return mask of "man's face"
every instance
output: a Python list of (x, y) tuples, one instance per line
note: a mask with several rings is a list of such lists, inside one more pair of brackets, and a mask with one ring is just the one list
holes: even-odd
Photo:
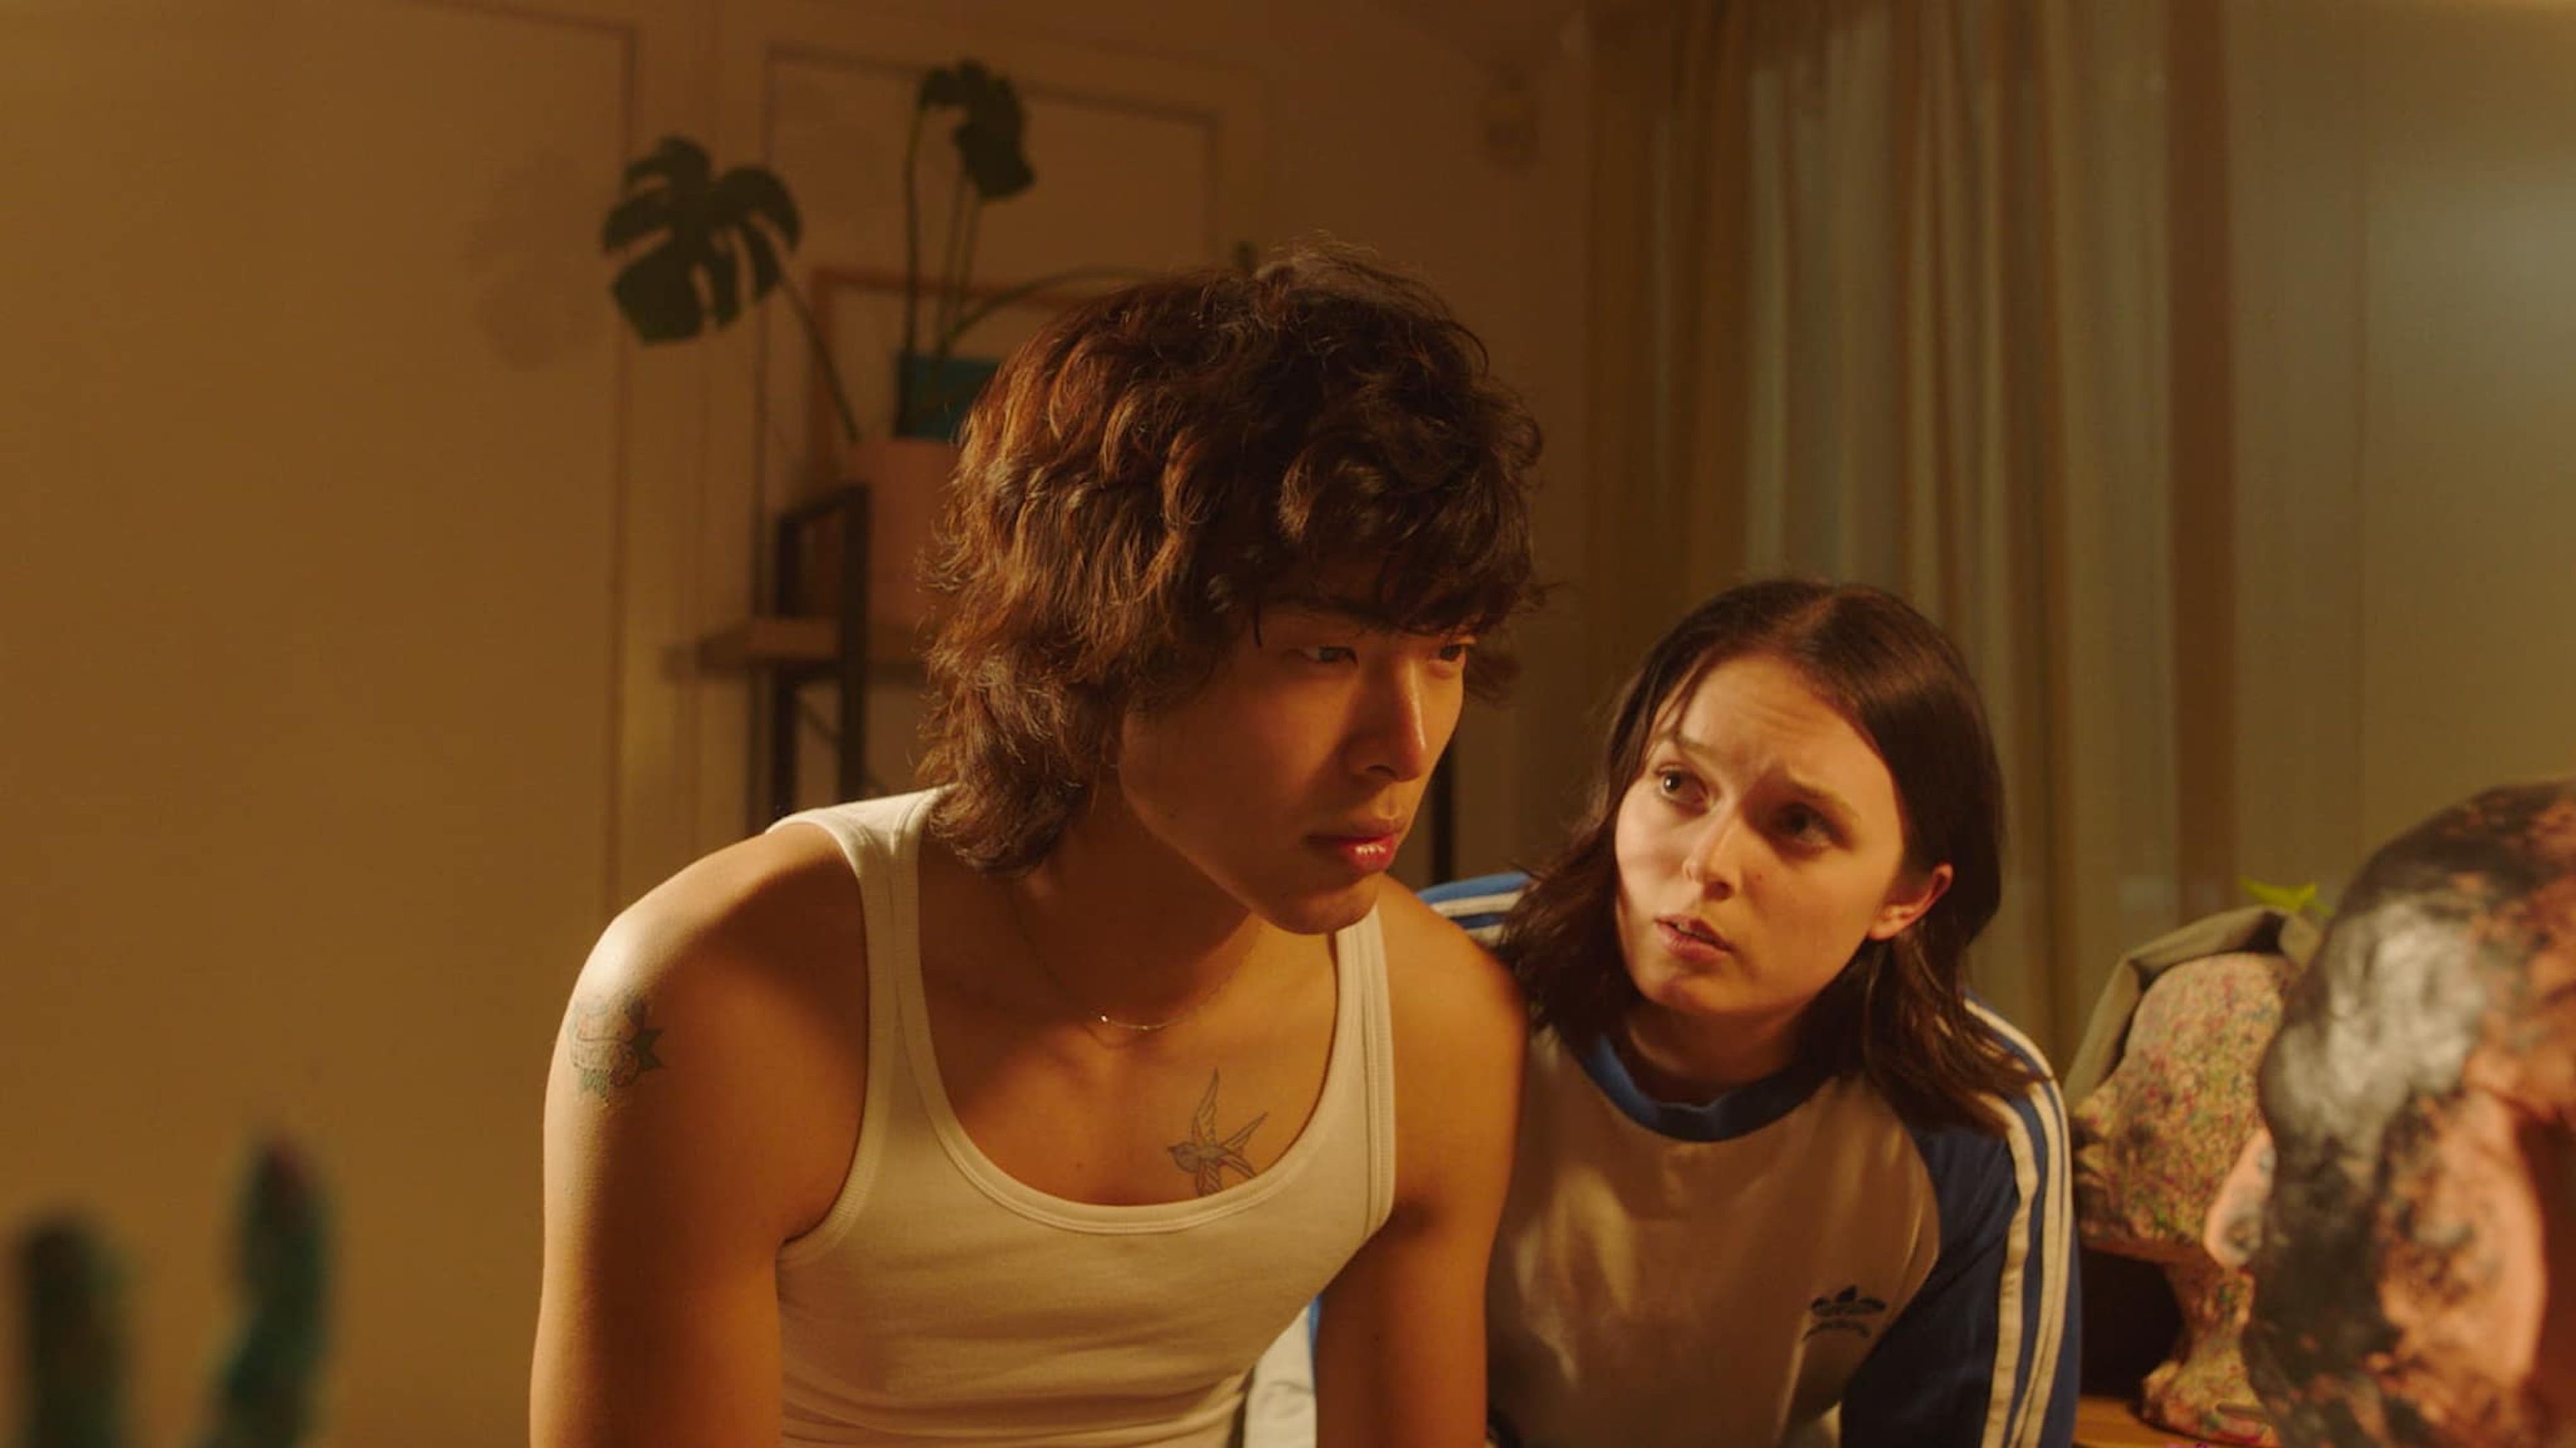
[(1173, 854), (1254, 913), (1286, 930), (1315, 935), (1355, 923), (1374, 905), (1378, 881), (1411, 826), (1430, 771), (1451, 737), (1463, 702), (1469, 637), (1395, 632), (1326, 606), (1270, 607), (1235, 639), (1206, 683), (1178, 704), (1126, 718), (1113, 783), (1138, 822)]

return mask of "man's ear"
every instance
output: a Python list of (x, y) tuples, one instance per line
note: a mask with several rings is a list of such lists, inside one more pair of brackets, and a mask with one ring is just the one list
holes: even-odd
[(1930, 909), (1950, 886), (1953, 878), (1952, 866), (1945, 862), (1914, 878), (1900, 877), (1879, 910), (1867, 932), (1867, 939), (1888, 940), (1899, 934)]

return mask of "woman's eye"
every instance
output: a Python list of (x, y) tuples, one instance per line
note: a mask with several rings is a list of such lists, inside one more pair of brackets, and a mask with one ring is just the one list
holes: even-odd
[(1791, 805), (1780, 815), (1780, 826), (1783, 833), (1796, 840), (1816, 844), (1831, 843), (1834, 837), (1830, 822), (1818, 811), (1806, 805)]
[(1665, 766), (1654, 771), (1654, 779), (1658, 793), (1668, 800), (1681, 801), (1690, 798), (1695, 789), (1696, 781), (1685, 771)]

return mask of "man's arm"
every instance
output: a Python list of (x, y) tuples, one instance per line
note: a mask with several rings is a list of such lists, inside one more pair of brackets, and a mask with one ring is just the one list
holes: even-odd
[[(583, 970), (556, 1046), (545, 1107), (543, 1282), (531, 1393), (531, 1441), (539, 1448), (775, 1443), (780, 1435), (780, 1357), (774, 1273), (778, 1246), (827, 1210), (855, 1132), (857, 1095), (830, 1043), (865, 1040), (832, 995), (795, 978), (799, 939), (817, 927), (815, 904), (856, 917), (855, 890), (836, 902), (794, 869), (806, 841), (752, 841), (696, 865), (614, 923)], [(818, 1099), (850, 1103), (845, 1121), (815, 1107)]]
[(1472, 1448), (1484, 1442), (1485, 1394), (1484, 1302), (1487, 1261), (1508, 1184), (1527, 1025), (1522, 999), (1504, 971), (1461, 933), (1406, 894), (1390, 889), (1382, 896), (1396, 1081), (1397, 1183), (1390, 1218), (1334, 1280), (1324, 1295), (1316, 1359), (1321, 1448), (1387, 1445)]

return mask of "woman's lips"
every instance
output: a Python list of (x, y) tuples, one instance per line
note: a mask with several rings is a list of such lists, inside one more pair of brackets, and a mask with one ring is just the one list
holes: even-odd
[(1731, 952), (1730, 946), (1704, 924), (1683, 916), (1658, 917), (1655, 924), (1658, 937), (1664, 948), (1678, 958), (1692, 962), (1713, 963), (1725, 959)]

